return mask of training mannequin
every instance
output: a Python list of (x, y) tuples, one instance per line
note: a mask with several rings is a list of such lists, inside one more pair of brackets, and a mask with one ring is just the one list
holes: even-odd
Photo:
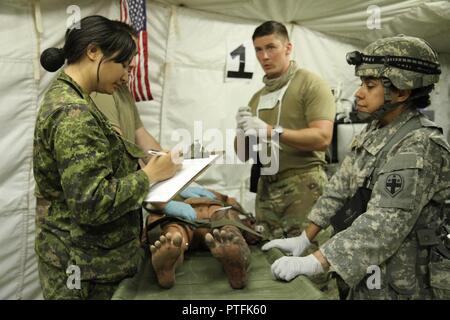
[[(151, 257), (151, 262), (160, 286), (164, 288), (171, 288), (175, 283), (175, 270), (183, 263), (185, 250), (202, 247), (208, 248), (216, 259), (221, 263), (228, 278), (231, 287), (235, 289), (245, 288), (248, 278), (248, 271), (250, 263), (250, 251), (247, 242), (252, 244), (256, 242), (257, 238), (246, 231), (242, 233), (236, 225), (226, 224), (213, 229), (203, 226), (196, 228), (180, 221), (162, 223), (160, 239), (150, 245)], [(183, 203), (189, 204), (196, 211), (197, 220), (205, 220), (213, 223), (225, 219), (240, 223), (239, 214), (244, 211), (235, 199), (213, 191), (215, 199), (204, 197), (186, 198)], [(160, 219), (162, 215), (151, 213), (147, 220), (147, 225)]]

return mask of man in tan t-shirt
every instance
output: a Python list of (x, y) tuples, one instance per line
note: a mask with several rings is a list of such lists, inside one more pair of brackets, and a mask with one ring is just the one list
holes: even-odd
[[(241, 107), (236, 115), (237, 127), (236, 151), (240, 159), (246, 161), (249, 156), (249, 142), (255, 141), (254, 136), (268, 145), (271, 154), (279, 153), (278, 170), (269, 175), (263, 173), (274, 161), (262, 164), (261, 176), (258, 182), (256, 200), (256, 218), (265, 236), (271, 238), (291, 237), (300, 235), (306, 224), (306, 218), (310, 210), (321, 194), (327, 179), (324, 171), (325, 159), (325, 151), (331, 142), (335, 115), (335, 105), (331, 90), (325, 81), (315, 74), (300, 68), (290, 58), (292, 47), (286, 28), (283, 24), (273, 21), (267, 21), (256, 28), (252, 38), (257, 58), (265, 73), (263, 80), (265, 86), (252, 96), (248, 107)], [(239, 149), (239, 141), (246, 141), (245, 150)], [(257, 157), (262, 158), (261, 151)], [(279, 143), (269, 143), (274, 141)]]
[(137, 144), (141, 149), (146, 150), (152, 149), (157, 150), (161, 150), (161, 146), (157, 141), (144, 127), (133, 98), (126, 84), (123, 84), (111, 95), (93, 92), (92, 97), (98, 109), (105, 115), (116, 130), (121, 136), (130, 141)]

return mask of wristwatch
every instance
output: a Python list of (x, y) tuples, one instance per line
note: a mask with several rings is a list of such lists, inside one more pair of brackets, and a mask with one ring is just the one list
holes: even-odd
[(284, 132), (284, 128), (283, 127), (279, 125), (275, 125), (273, 128), (273, 133), (274, 131), (277, 135), (278, 133), (278, 136), (282, 136), (280, 135)]

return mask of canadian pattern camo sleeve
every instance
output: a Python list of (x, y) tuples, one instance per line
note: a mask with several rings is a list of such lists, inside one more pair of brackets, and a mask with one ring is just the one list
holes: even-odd
[[(149, 188), (149, 182), (147, 176), (141, 169), (119, 178), (114, 177), (112, 163), (113, 151), (105, 135), (96, 120), (85, 105), (72, 105), (64, 108), (64, 110), (49, 117), (55, 126), (50, 141), (54, 142), (55, 156), (61, 178), (61, 186), (65, 195), (68, 206), (78, 223), (89, 225), (99, 225), (108, 223), (115, 220), (128, 212), (139, 208)], [(126, 154), (114, 156), (126, 157)]]
[(388, 154), (386, 162), (380, 170), (366, 212), (357, 218), (349, 228), (337, 234), (323, 245), (320, 249), (334, 270), (351, 286), (356, 285), (368, 273), (367, 268), (372, 265), (380, 266), (395, 254), (412, 230), (423, 208), (430, 200), (436, 177), (434, 173), (439, 171), (441, 159), (438, 151), (428, 138), (429, 133), (422, 129), (415, 132)]

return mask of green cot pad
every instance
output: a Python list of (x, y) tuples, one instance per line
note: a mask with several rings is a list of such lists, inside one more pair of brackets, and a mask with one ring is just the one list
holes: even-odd
[(270, 269), (271, 263), (284, 254), (279, 249), (272, 249), (267, 252), (261, 251), (259, 247), (251, 246), (251, 263), (247, 287), (237, 290), (231, 288), (221, 265), (212, 255), (209, 251), (188, 251), (185, 255), (185, 261), (176, 271), (176, 283), (171, 289), (163, 289), (159, 287), (151, 265), (149, 253), (145, 255), (139, 272), (132, 278), (125, 279), (121, 282), (112, 299), (121, 300), (305, 300), (326, 299), (325, 295), (306, 277), (300, 276), (289, 282), (275, 280)]

